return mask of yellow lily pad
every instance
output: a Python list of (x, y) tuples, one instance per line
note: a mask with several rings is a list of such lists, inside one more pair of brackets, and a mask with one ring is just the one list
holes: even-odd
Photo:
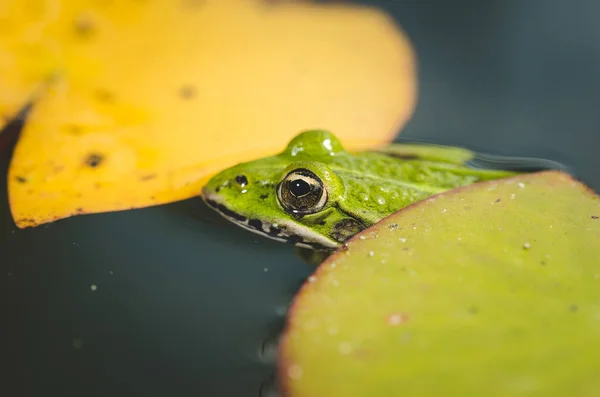
[(324, 262), (302, 288), (292, 305), (280, 349), (279, 370), (286, 397), (418, 396), (593, 396), (600, 388), (597, 372), (600, 367), (600, 198), (585, 186), (562, 172), (548, 171), (475, 184), (432, 197), (399, 211), (356, 236)]
[(338, 131), (346, 146), (357, 149), (378, 146), (391, 140), (413, 111), (416, 96), (415, 63), (410, 43), (386, 13), (374, 8), (328, 4), (278, 3), (254, 0), (159, 0), (147, 1), (65, 0), (8, 0), (0, 3), (0, 115), (9, 118), (31, 98), (36, 100), (15, 151), (9, 172), (9, 192), (12, 215), (19, 227), (27, 227), (77, 214), (128, 209), (160, 204), (195, 196), (213, 173), (236, 163), (279, 151), (300, 130), (319, 127)]

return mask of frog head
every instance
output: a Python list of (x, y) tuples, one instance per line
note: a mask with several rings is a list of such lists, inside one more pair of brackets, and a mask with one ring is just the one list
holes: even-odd
[(348, 238), (366, 227), (365, 223), (354, 216), (343, 211), (340, 204), (345, 200), (346, 194), (343, 181), (335, 174), (329, 166), (333, 159), (348, 155), (336, 137), (324, 130), (308, 130), (300, 133), (290, 142), (284, 151), (277, 155), (239, 164), (223, 171), (214, 176), (203, 189), (202, 197), (206, 203), (230, 221), (246, 229), (273, 239), (290, 243), (300, 247), (318, 250), (329, 250), (337, 247)]

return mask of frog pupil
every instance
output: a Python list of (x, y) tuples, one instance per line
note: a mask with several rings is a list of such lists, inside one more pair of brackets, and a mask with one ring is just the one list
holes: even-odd
[(296, 179), (289, 182), (288, 183), (288, 188), (291, 193), (296, 197), (301, 197), (306, 195), (310, 193), (311, 191), (311, 186), (309, 183), (302, 179)]
[(299, 168), (287, 174), (284, 178), (281, 183), (277, 185), (277, 196), (280, 204), (287, 212), (301, 216), (318, 212), (324, 207), (327, 201), (327, 192), (323, 183), (319, 177), (311, 171), (303, 168)]

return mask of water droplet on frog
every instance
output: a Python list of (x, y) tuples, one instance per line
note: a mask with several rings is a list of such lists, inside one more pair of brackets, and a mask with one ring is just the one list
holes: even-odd
[(369, 255), (370, 257), (374, 256), (374, 252), (373, 251), (369, 251)]
[(519, 188), (524, 188), (525, 186), (525, 184), (521, 182), (518, 183)]
[(380, 205), (384, 205), (386, 202), (385, 198), (381, 197), (379, 197), (378, 196), (377, 201)]

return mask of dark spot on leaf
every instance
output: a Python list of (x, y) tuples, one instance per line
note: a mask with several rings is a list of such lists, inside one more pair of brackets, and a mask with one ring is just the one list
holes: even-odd
[(147, 174), (149, 175), (145, 175), (141, 177), (140, 176), (140, 181), (146, 181), (151, 180), (156, 178), (158, 176), (155, 174)]
[(574, 304), (573, 304), (569, 306), (569, 310), (570, 312), (574, 312), (578, 311), (578, 306)]
[(468, 308), (468, 312), (473, 315), (477, 314), (478, 312), (479, 314), (479, 308), (476, 306), (471, 306)]
[(494, 201), (497, 203), (501, 201), (501, 198), (498, 198), (498, 199)]
[(94, 188), (99, 189), (103, 186), (101, 184), (96, 182), (95, 184), (94, 182)]
[(599, 219), (599, 216), (593, 215), (592, 214), (591, 219), (597, 220), (595, 219)]
[(90, 167), (93, 168), (98, 167), (104, 160), (104, 156), (100, 154), (96, 153), (92, 153), (87, 156), (85, 160), (85, 164)]
[(152, 196), (150, 196), (151, 201), (152, 200), (156, 200), (156, 198), (153, 194)]
[(326, 221), (324, 220), (322, 220), (318, 222), (318, 224), (324, 226), (322, 225), (326, 225)]
[(269, 194), (262, 194), (261, 196), (260, 194), (260, 199), (264, 200), (268, 198), (269, 196)]
[(407, 247), (402, 248), (403, 251), (407, 251), (410, 249)]
[(67, 131), (69, 134), (78, 136), (82, 134), (83, 132), (81, 126), (77, 125), (70, 125), (68, 126), (67, 127)]
[(396, 230), (398, 229), (398, 225), (397, 223), (393, 223), (388, 226), (389, 230)]
[(215, 188), (215, 192), (218, 193), (221, 189), (223, 187), (220, 186), (218, 186)]
[(89, 16), (81, 15), (76, 18), (74, 26), (75, 31), (78, 36), (85, 38), (89, 37), (93, 34), (95, 30), (95, 26), (93, 22)]
[(18, 183), (23, 183), (21, 184), (27, 183), (27, 179), (24, 177), (20, 176), (16, 176), (15, 179)]
[(76, 209), (76, 213), (81, 214), (84, 212), (83, 208), (79, 207), (77, 208)]
[(105, 89), (97, 89), (95, 93), (96, 98), (100, 101), (103, 102), (113, 102), (115, 98), (114, 94), (110, 91)]
[(196, 89), (194, 86), (190, 85), (185, 85), (181, 87), (179, 91), (179, 95), (182, 99), (187, 100), (193, 99), (196, 95)]
[(35, 219), (29, 218), (21, 218), (23, 219), (19, 219), (17, 222), (25, 226), (26, 227), (31, 227), (37, 225), (37, 221), (36, 223)]
[(541, 261), (540, 263), (542, 266), (546, 265), (546, 262), (545, 261)]

